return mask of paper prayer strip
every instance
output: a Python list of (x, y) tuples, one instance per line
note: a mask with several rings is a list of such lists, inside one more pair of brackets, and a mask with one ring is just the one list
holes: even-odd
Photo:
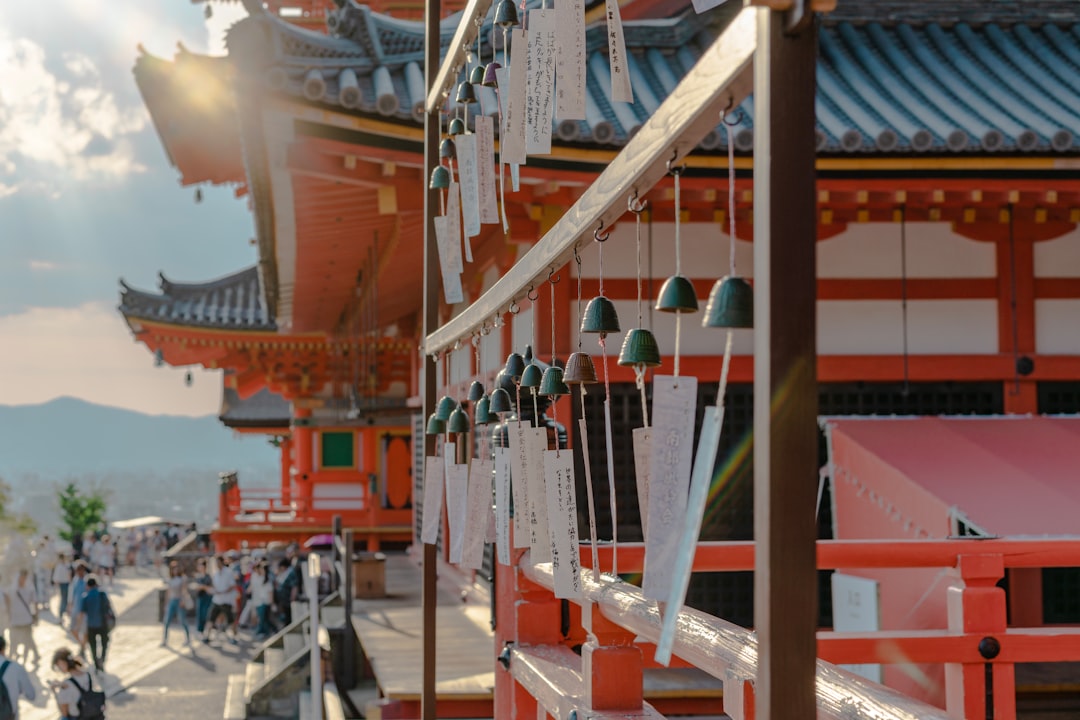
[(527, 431), (532, 427), (517, 421), (507, 424), (510, 455), (511, 482), (514, 512), (514, 528), (513, 547), (518, 548), (530, 547), (530, 530), (528, 520), (528, 484), (529, 464)]
[(585, 119), (587, 77), (586, 70), (586, 48), (585, 5), (583, 0), (565, 0), (557, 3), (555, 8), (556, 20), (556, 106), (555, 117), (560, 120)]
[(477, 156), (478, 164), (480, 222), (484, 224), (498, 224), (499, 216), (496, 192), (494, 143), (494, 119), (489, 116), (476, 117)]
[(579, 542), (573, 455), (569, 450), (544, 450), (544, 471), (547, 488), (547, 506), (551, 543), (551, 561), (553, 565), (555, 598), (580, 598), (582, 593), (580, 570), (580, 546)]
[(443, 494), (444, 461), (440, 457), (430, 456), (425, 459), (424, 470), (424, 494), (423, 498), (421, 539), (424, 544), (437, 544), (441, 525)]
[(490, 514), (491, 494), (491, 475), (484, 475), (484, 463), (475, 457), (471, 462), (469, 469), (464, 537), (461, 559), (461, 567), (468, 569), (478, 569), (482, 566), (484, 549)]
[(552, 115), (554, 108), (555, 63), (555, 12), (551, 10), (530, 10), (528, 20), (528, 56), (526, 90), (526, 153), (530, 155), (545, 155), (551, 152)]
[(547, 428), (531, 428), (531, 440), (529, 448), (528, 502), (530, 527), (530, 557), (533, 564), (551, 561), (551, 541), (547, 515), (546, 485), (544, 467), (544, 453), (547, 448)]
[(633, 103), (633, 97), (626, 56), (625, 41), (618, 0), (606, 0), (606, 6), (609, 58), (611, 79), (611, 101)]
[(635, 476), (642, 527), (643, 538), (647, 538), (648, 495), (649, 491), (649, 479), (651, 467), (651, 445), (652, 427), (642, 427), (632, 430)]
[(501, 565), (510, 565), (510, 486), (511, 480), (509, 447), (495, 447), (495, 483), (496, 487), (495, 512), (497, 537), (496, 541), (497, 559)]
[(449, 550), (449, 561), (457, 565), (461, 562), (464, 541), (467, 506), (468, 480), (468, 466), (464, 464), (453, 463), (447, 468), (446, 487), (446, 502), (450, 537)]
[(438, 215), (434, 220), (434, 225), (445, 299), (448, 304), (456, 304), (464, 301), (463, 290), (459, 271), (454, 269), (451, 257), (454, 251), (453, 244), (450, 234), (448, 217)]
[(504, 112), (505, 134), (501, 139), (500, 149), (502, 162), (510, 164), (522, 164), (526, 163), (525, 138), (526, 130), (525, 117), (526, 72), (528, 61), (528, 43), (525, 31), (515, 29), (510, 33), (512, 41), (511, 48), (511, 65), (508, 75), (506, 86), (500, 84), (500, 92), (508, 96)]
[(480, 232), (479, 183), (479, 174), (477, 154), (477, 135), (467, 133), (458, 135), (455, 141), (461, 191), (461, 206), (465, 239), (465, 259), (472, 263), (472, 254), (468, 238), (477, 236)]
[(453, 268), (460, 274), (464, 268), (461, 249), (462, 233), (460, 199), (460, 184), (452, 180), (448, 190), (447, 207), (447, 213), (451, 242), (452, 252), (449, 258), (453, 264)]

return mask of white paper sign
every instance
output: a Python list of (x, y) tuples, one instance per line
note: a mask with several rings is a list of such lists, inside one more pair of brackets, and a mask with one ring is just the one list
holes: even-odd
[(496, 528), (497, 533), (496, 546), (498, 563), (505, 565), (510, 565), (510, 504), (511, 490), (510, 449), (502, 447), (495, 447), (495, 487), (496, 493), (495, 506)]
[(589, 524), (592, 566), (594, 577), (599, 577), (600, 569), (598, 555), (598, 537), (596, 523), (596, 514), (593, 490), (590, 459), (587, 439), (588, 435), (586, 419), (582, 417), (578, 419), (580, 438), (582, 438), (581, 447), (587, 494), (587, 509)]
[(446, 502), (450, 537), (449, 562), (456, 564), (460, 564), (464, 545), (468, 487), (468, 466), (464, 464), (453, 463), (447, 468), (446, 485)]
[(691, 467), (696, 403), (697, 379), (693, 377), (654, 376), (653, 385), (653, 405), (652, 460), (650, 470), (650, 491), (647, 523), (649, 532), (645, 545), (645, 560), (642, 590), (645, 597), (656, 600), (666, 600), (673, 579), (680, 534), (685, 520)]
[(530, 558), (533, 563), (551, 562), (551, 540), (547, 516), (547, 509), (544, 453), (547, 449), (547, 428), (531, 428), (531, 439), (528, 455), (529, 466), (528, 485), (528, 498), (530, 538)]
[(526, 153), (532, 155), (544, 155), (551, 153), (552, 114), (554, 109), (555, 61), (555, 11), (541, 9), (529, 11), (528, 26), (529, 46), (526, 88)]
[(564, 0), (556, 3), (555, 9), (556, 21), (556, 106), (555, 117), (561, 120), (585, 119), (586, 95), (587, 80), (586, 75), (586, 52), (585, 7), (583, 0)]
[(461, 187), (461, 207), (465, 237), (465, 260), (472, 263), (472, 256), (469, 238), (477, 236), (480, 232), (479, 183), (477, 151), (477, 136), (473, 134), (459, 134), (456, 139), (456, 152), (459, 165), (459, 176)]
[(484, 547), (491, 512), (492, 492), (492, 478), (490, 473), (485, 474), (485, 463), (478, 459), (473, 459), (469, 469), (467, 496), (467, 506), (461, 562), (461, 567), (469, 569), (481, 569), (483, 562)]
[(528, 520), (528, 489), (530, 433), (531, 429), (530, 425), (516, 421), (507, 424), (514, 512), (514, 529), (513, 548), (530, 548), (530, 532)]
[(423, 543), (437, 545), (442, 516), (444, 465), (442, 458), (428, 456), (424, 465), (424, 489), (421, 537)]
[(666, 665), (670, 662), (678, 614), (683, 606), (692, 570), (692, 566), (705, 508), (708, 498), (722, 426), (724, 412), (721, 406), (710, 406), (705, 409), (701, 433), (698, 440), (698, 448), (694, 463), (687, 503), (686, 520), (680, 534), (673, 579), (668, 595), (667, 611), (664, 616), (662, 629), (655, 656), (657, 662)]
[(582, 593), (580, 570), (580, 545), (578, 539), (578, 530), (573, 455), (569, 450), (545, 450), (543, 454), (545, 479), (547, 487), (547, 507), (551, 544), (551, 561), (553, 565), (555, 598), (580, 598)]
[(649, 478), (651, 466), (651, 447), (652, 427), (642, 427), (632, 430), (633, 444), (633, 452), (636, 483), (643, 538), (647, 538), (648, 494), (649, 490)]
[(459, 273), (463, 271), (464, 267), (462, 256), (461, 243), (462, 233), (460, 199), (460, 187), (457, 182), (451, 181), (448, 191), (447, 206), (447, 213), (449, 232), (452, 244), (452, 255), (450, 259), (453, 263), (453, 268)]
[(456, 304), (464, 301), (460, 272), (454, 268), (455, 243), (451, 236), (449, 219), (445, 216), (438, 216), (433, 218), (445, 299), (448, 304)]
[(479, 186), (479, 204), (480, 222), (484, 224), (497, 224), (499, 220), (498, 203), (497, 205), (494, 153), (494, 119), (489, 116), (478, 116), (476, 120), (477, 154)]
[[(866, 578), (834, 572), (831, 576), (831, 582), (834, 630), (838, 632), (875, 632), (881, 630), (880, 607), (880, 593), (878, 581)], [(878, 683), (882, 682), (882, 666), (878, 664), (854, 664), (839, 666), (845, 669)]]
[(504, 117), (505, 133), (501, 139), (500, 149), (502, 162), (510, 164), (524, 164), (526, 160), (525, 140), (526, 134), (525, 115), (526, 73), (528, 62), (528, 41), (524, 30), (515, 29), (511, 33), (512, 42), (511, 49), (511, 66), (508, 73), (504, 75), (506, 82), (499, 78), (500, 94), (507, 97)]
[(626, 56), (625, 41), (618, 0), (606, 0), (606, 6), (609, 58), (611, 78), (611, 101), (633, 103), (633, 97)]
[[(485, 534), (485, 542), (489, 544), (494, 544), (497, 539), (497, 532), (496, 517), (494, 503), (494, 494), (492, 493), (488, 500), (487, 513), (486, 511), (487, 524)], [(494, 464), (492, 460), (483, 460), (481, 471), (488, 479), (490, 485), (493, 485), (495, 477)]]

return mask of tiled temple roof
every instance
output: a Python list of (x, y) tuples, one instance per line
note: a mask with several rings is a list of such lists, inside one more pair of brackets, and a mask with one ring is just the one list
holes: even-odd
[(206, 283), (175, 283), (160, 275), (160, 293), (153, 293), (135, 289), (122, 280), (120, 312), (126, 316), (186, 326), (223, 328), (241, 330), (276, 331), (276, 323), (267, 310), (256, 265), (233, 274)]
[[(818, 151), (827, 154), (908, 153), (1080, 153), (1080, 22), (1061, 0), (1032, 0), (1026, 4), (996, 0), (945, 0), (939, 3), (845, 1), (821, 28), (817, 104)], [(229, 47), (239, 62), (258, 72), (269, 88), (330, 106), (405, 121), (420, 122), (425, 94), (422, 69), (423, 24), (381, 15), (347, 0), (329, 19), (330, 37), (295, 27), (265, 12), (256, 12), (229, 32)], [(622, 145), (672, 89), (720, 31), (709, 15), (685, 14), (675, 18), (626, 22), (625, 33), (636, 103), (612, 103), (609, 98), (604, 24), (589, 27), (588, 120), (556, 122), (555, 139), (568, 144)], [(735, 129), (735, 148), (746, 152), (752, 148), (754, 109), (751, 97), (743, 103), (740, 123)], [(726, 135), (720, 127), (701, 142), (705, 151), (726, 148)], [(485, 110), (494, 112), (494, 91), (480, 87), (479, 96)], [(452, 15), (442, 26), (443, 45), (448, 42), (458, 18)], [(491, 59), (487, 31), (481, 57)], [(273, 36), (272, 53), (264, 39)]]
[(225, 386), (223, 390), (221, 406), (219, 412), (219, 419), (225, 426), (235, 428), (261, 428), (288, 427), (291, 417), (291, 403), (281, 395), (273, 392), (267, 388), (263, 388), (247, 399), (242, 399), (235, 389)]

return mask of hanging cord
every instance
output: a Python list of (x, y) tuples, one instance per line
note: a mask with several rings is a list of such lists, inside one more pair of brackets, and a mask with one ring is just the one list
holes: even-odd
[[(592, 484), (591, 467), (588, 458), (588, 438), (586, 414), (586, 383), (581, 383), (579, 387), (581, 408), (580, 423), (580, 435), (583, 448), (588, 510), (593, 573), (595, 578), (599, 577), (600, 569), (598, 551), (598, 537), (596, 521), (595, 503)], [(580, 324), (582, 313), (582, 287), (581, 260), (576, 244), (574, 250), (574, 258), (577, 268), (577, 304), (579, 329), (578, 334), (578, 351), (581, 352), (581, 339)]]
[[(550, 293), (551, 321), (551, 367), (556, 367), (556, 341), (555, 302), (555, 285), (560, 281), (560, 276), (553, 277), (554, 267), (549, 272), (548, 276)], [(557, 410), (557, 397), (551, 399), (552, 419), (556, 426), (558, 425)], [(558, 434), (556, 429), (556, 457), (559, 457), (560, 447), (558, 440)]]
[[(643, 328), (642, 275), (641, 266), (641, 215), (645, 210), (648, 204), (647, 200), (637, 202), (637, 190), (628, 200), (628, 210), (635, 215), (636, 261), (637, 304), (638, 321), (637, 328)], [(635, 384), (640, 393), (644, 427), (649, 427), (649, 419), (646, 396), (646, 380), (647, 366), (642, 363), (633, 365), (635, 376)]]
[(721, 112), (720, 119), (726, 130), (728, 154), (728, 203), (729, 225), (729, 276), (734, 278), (737, 274), (736, 269), (736, 256), (735, 213), (736, 209), (735, 198), (735, 190), (736, 176), (734, 158), (734, 137), (733, 124), (729, 124), (725, 119), (727, 110)]
[[(617, 509), (613, 460), (614, 456), (611, 413), (611, 397), (606, 338), (606, 333), (600, 333), (598, 341), (602, 351), (605, 394), (604, 404), (605, 416), (605, 433), (607, 456), (607, 470), (609, 489), (609, 499), (612, 527), (612, 575), (617, 575)], [(601, 220), (601, 226), (594, 233), (594, 238), (599, 243), (598, 258), (599, 287), (600, 295), (604, 295), (603, 286), (604, 279), (603, 266), (603, 245), (609, 235), (600, 235), (603, 225)]]
[[(672, 167), (669, 160), (669, 170), (674, 177), (675, 219), (675, 259), (676, 263), (675, 274), (681, 275), (681, 227), (680, 176), (682, 172), (682, 167)], [(681, 320), (682, 312), (676, 312), (676, 325), (674, 367), (674, 377), (679, 377), (680, 372)]]
[[(534, 296), (535, 289), (531, 285), (527, 293), (527, 297), (530, 301), (531, 305), (530, 309), (531, 313), (530, 318), (530, 337), (535, 344), (536, 341), (536, 315), (537, 313), (536, 302), (539, 296), (537, 292)], [(540, 428), (540, 414), (538, 408), (538, 388), (532, 387), (529, 392), (532, 396), (534, 407), (534, 427)]]
[(910, 393), (909, 374), (908, 320), (908, 292), (907, 269), (906, 230), (906, 204), (901, 204), (899, 211), (900, 215), (901, 265), (901, 293), (903, 378), (902, 395), (906, 396)]

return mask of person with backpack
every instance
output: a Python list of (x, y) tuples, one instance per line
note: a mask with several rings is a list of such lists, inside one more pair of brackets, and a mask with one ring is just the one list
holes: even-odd
[(36, 697), (36, 692), (29, 676), (25, 668), (7, 657), (7, 642), (0, 634), (0, 720), (16, 720), (18, 716), (18, 704), (20, 696), (32, 702)]
[(103, 671), (109, 643), (109, 635), (115, 622), (115, 617), (107, 594), (100, 590), (96, 576), (92, 574), (86, 578), (86, 589), (79, 604), (82, 624), (85, 628), (96, 670)]
[(67, 676), (61, 680), (49, 682), (56, 694), (56, 699), (61, 715), (61, 720), (104, 720), (105, 696), (104, 692), (94, 689), (92, 676), (85, 668), (82, 662), (67, 648), (60, 648), (54, 654), (52, 664), (54, 670)]

